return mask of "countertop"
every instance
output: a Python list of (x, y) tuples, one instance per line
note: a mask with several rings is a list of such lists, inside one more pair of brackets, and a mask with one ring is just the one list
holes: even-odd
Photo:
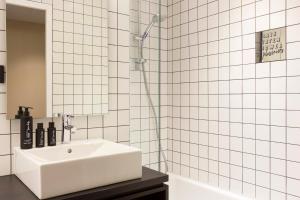
[[(125, 194), (129, 191), (132, 192), (144, 190), (151, 187), (162, 184), (168, 181), (168, 175), (161, 173), (145, 167), (143, 167), (143, 173), (142, 178), (128, 181), (110, 185), (82, 191), (61, 196), (48, 199), (49, 200), (96, 200), (111, 198), (112, 196), (117, 197)], [(14, 175), (0, 177), (0, 200), (40, 200)]]

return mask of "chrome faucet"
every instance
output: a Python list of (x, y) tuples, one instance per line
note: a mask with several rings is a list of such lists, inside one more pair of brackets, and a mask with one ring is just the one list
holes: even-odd
[(75, 128), (72, 124), (71, 126), (71, 119), (75, 117), (74, 116), (66, 114), (63, 114), (62, 117), (62, 132), (61, 143), (63, 144), (70, 143), (71, 141), (71, 134), (75, 132)]

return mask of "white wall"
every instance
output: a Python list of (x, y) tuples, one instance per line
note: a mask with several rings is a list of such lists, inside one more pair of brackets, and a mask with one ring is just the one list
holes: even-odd
[[(300, 199), (300, 158), (300, 39), (300, 1), (295, 0), (168, 0), (168, 51), (169, 71), (172, 72), (169, 77), (170, 110), (168, 150), (168, 156), (173, 172), (197, 180), (241, 194), (263, 200), (273, 200)], [(283, 61), (255, 64), (255, 32), (284, 26), (287, 26), (287, 60)]]

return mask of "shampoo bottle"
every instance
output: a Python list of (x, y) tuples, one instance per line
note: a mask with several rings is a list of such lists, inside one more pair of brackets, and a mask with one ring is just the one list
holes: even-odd
[(23, 107), (25, 108), (25, 112), (24, 113), (20, 118), (20, 143), (21, 149), (31, 149), (33, 145), (33, 120), (31, 116), (30, 117), (29, 109), (33, 109), (29, 107)]
[(56, 144), (56, 130), (54, 122), (49, 122), (48, 133), (48, 146), (55, 146)]
[(43, 123), (39, 123), (37, 124), (36, 135), (36, 146), (37, 148), (44, 147), (45, 145), (45, 131), (43, 127)]

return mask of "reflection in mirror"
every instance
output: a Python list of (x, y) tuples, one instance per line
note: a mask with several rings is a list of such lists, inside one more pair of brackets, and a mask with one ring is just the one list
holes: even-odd
[[(6, 21), (7, 28), (7, 79), (8, 83), (7, 86), (8, 118), (13, 119), (14, 118), (19, 106), (27, 106), (35, 108), (31, 113), (34, 118), (43, 118), (47, 116), (46, 109), (46, 80), (45, 35), (45, 11), (33, 9), (7, 4), (7, 23)], [(29, 15), (25, 13), (31, 13)]]

